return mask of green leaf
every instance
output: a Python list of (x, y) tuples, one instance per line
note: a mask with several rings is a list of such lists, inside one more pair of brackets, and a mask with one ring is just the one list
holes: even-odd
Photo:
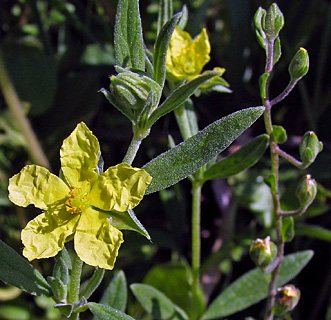
[(157, 319), (164, 320), (170, 319), (173, 320), (183, 320), (188, 319), (188, 315), (175, 304), (165, 295), (161, 292), (151, 286), (142, 284), (132, 284), (130, 287), (133, 293), (137, 299), (141, 304), (146, 311), (150, 314)]
[(101, 304), (106, 305), (121, 311), (124, 312), (126, 308), (127, 302), (127, 293), (128, 295), (127, 287), (127, 283), (125, 275), (123, 271), (119, 271), (113, 278), (112, 280), (103, 294), (103, 295), (100, 301)]
[(87, 284), (81, 292), (80, 295), (80, 297), (84, 297), (87, 299), (91, 298), (90, 297), (93, 293), (99, 286), (103, 278), (105, 271), (104, 269), (96, 268), (92, 276), (89, 280)]
[(186, 83), (180, 86), (174, 90), (160, 106), (153, 112), (148, 121), (148, 126), (150, 127), (161, 117), (177, 108), (185, 102), (201, 85), (214, 77), (219, 75), (220, 73), (215, 71), (211, 71), (200, 75), (193, 80)]
[[(158, 265), (154, 267), (149, 271), (144, 280), (144, 284), (149, 285), (160, 291), (173, 300), (181, 308), (189, 315), (192, 310), (192, 305), (193, 301), (191, 293), (192, 289), (192, 276), (191, 269), (186, 265), (182, 263), (175, 264), (165, 263), (167, 264)], [(202, 290), (200, 289), (199, 295), (195, 301), (195, 306), (198, 310), (198, 314), (202, 314), (205, 307), (204, 298)]]
[(260, 95), (262, 99), (266, 99), (266, 84), (267, 80), (269, 77), (269, 73), (265, 73), (261, 75), (259, 79), (260, 93)]
[(115, 29), (114, 36), (115, 52), (116, 64), (123, 67), (128, 67), (139, 70), (145, 71), (145, 55), (141, 22), (139, 10), (139, 0), (119, 0), (117, 7)]
[(67, 293), (67, 287), (60, 279), (49, 276), (48, 278), (47, 276), (47, 281), (51, 287), (54, 297), (55, 301), (64, 303), (66, 301)]
[[(203, 320), (220, 318), (231, 315), (245, 309), (254, 304), (262, 300), (268, 296), (268, 288), (271, 275), (262, 273), (257, 267), (242, 276), (223, 291), (211, 304), (203, 316)], [(312, 257), (314, 253), (310, 250), (307, 250), (286, 256), (283, 261), (278, 278), (277, 287), (284, 285), (292, 279), (305, 267)]]
[(281, 45), (279, 37), (278, 36), (275, 40), (273, 54), (273, 65), (275, 65), (279, 60), (281, 56)]
[(19, 288), (25, 291), (35, 295), (42, 296), (53, 296), (49, 285), (39, 272), (22, 257), (6, 244), (0, 240), (0, 279), (4, 282), (8, 284)]
[(160, 0), (159, 3), (158, 21), (157, 34), (159, 34), (159, 33), (162, 28), (166, 23), (172, 17), (173, 13), (173, 11), (172, 0)]
[(272, 193), (277, 194), (278, 192), (276, 186), (276, 178), (274, 174), (270, 174), (270, 175), (264, 178), (264, 182), (268, 185), (272, 192)]
[(62, 257), (59, 257), (56, 261), (53, 271), (53, 277), (60, 280), (65, 284), (68, 284), (69, 280), (69, 269), (65, 261)]
[(164, 25), (157, 38), (155, 43), (153, 60), (154, 72), (153, 79), (163, 88), (166, 76), (166, 56), (170, 41), (173, 32), (182, 14), (181, 13), (177, 13)]
[(310, 225), (302, 224), (296, 224), (295, 231), (296, 235), (306, 236), (308, 237), (317, 239), (325, 241), (331, 242), (331, 230), (326, 229), (319, 226)]
[(257, 137), (246, 145), (242, 146), (239, 150), (235, 152), (211, 166), (208, 170), (204, 172), (203, 179), (205, 181), (209, 180), (226, 178), (230, 176), (234, 175), (252, 166), (261, 158), (268, 146), (269, 142), (269, 136), (265, 134)]
[(283, 218), (282, 227), (282, 237), (283, 241), (288, 242), (289, 242), (293, 239), (295, 235), (294, 228), (294, 221), (292, 217), (285, 217)]
[(92, 313), (100, 320), (110, 320), (108, 319), (117, 320), (135, 320), (135, 319), (128, 315), (122, 312), (111, 307), (100, 304), (89, 302), (87, 304)]
[(286, 142), (287, 140), (287, 135), (286, 131), (282, 126), (274, 125), (272, 127), (273, 131), (273, 135), (274, 139), (277, 144), (282, 144)]
[(216, 121), (190, 138), (152, 160), (143, 167), (153, 178), (151, 183), (146, 192), (147, 194), (161, 190), (175, 184), (181, 180), (192, 174), (215, 157), (226, 148), (245, 130), (261, 116), (264, 110), (264, 107), (252, 107), (234, 113), (221, 119)]

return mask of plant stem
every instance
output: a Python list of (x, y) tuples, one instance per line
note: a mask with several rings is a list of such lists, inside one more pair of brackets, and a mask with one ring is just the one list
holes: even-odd
[(50, 165), (47, 158), (44, 153), (35, 134), (27, 117), (26, 116), (16, 91), (10, 78), (5, 66), (3, 59), (1, 49), (0, 52), (0, 86), (5, 100), (26, 142), (26, 147), (29, 154), (33, 162), (50, 169)]
[(193, 279), (192, 286), (192, 291), (193, 297), (198, 297), (199, 293), (199, 280), (200, 274), (201, 240), (200, 236), (201, 232), (201, 222), (200, 224), (201, 216), (201, 191), (202, 185), (198, 182), (193, 182), (192, 187), (192, 275)]
[(134, 135), (128, 149), (124, 158), (123, 157), (123, 162), (127, 163), (131, 165), (138, 151), (142, 141), (142, 139), (138, 138), (134, 133)]
[[(83, 263), (78, 256), (74, 250), (73, 257), (73, 259), (71, 276), (69, 285), (69, 289), (67, 301), (68, 303), (72, 304), (79, 301), (79, 297), (80, 285), (82, 269)], [(69, 320), (75, 320), (79, 319), (79, 313), (74, 313), (70, 316)]]

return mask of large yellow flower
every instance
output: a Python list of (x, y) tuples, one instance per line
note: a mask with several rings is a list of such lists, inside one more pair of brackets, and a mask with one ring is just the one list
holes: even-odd
[(60, 153), (61, 159), (61, 169), (60, 178), (52, 174), (45, 168), (35, 165), (27, 165), (20, 172), (9, 180), (9, 199), (18, 206), (26, 207), (31, 204), (45, 211), (28, 223), (22, 231), (21, 236), (24, 247), (23, 255), (30, 260), (55, 256), (62, 249), (67, 238), (73, 235), (74, 239), (74, 248), (81, 260), (90, 265), (108, 269), (113, 269), (123, 237), (122, 233), (111, 224), (111, 211), (125, 212), (139, 204), (152, 178), (147, 172), (124, 163), (108, 168), (104, 173), (98, 172), (98, 165), (100, 154), (100, 147), (97, 139), (84, 123), (80, 123), (68, 138), (64, 140)]
[[(186, 78), (189, 81), (197, 77), (201, 74), (203, 68), (207, 62), (209, 62), (210, 58), (209, 54), (211, 49), (207, 33), (205, 29), (193, 40), (187, 32), (180, 30), (178, 26), (174, 30), (167, 53), (166, 61), (167, 73), (168, 79), (172, 81), (181, 81)], [(215, 71), (219, 71), (223, 73), (225, 70), (220, 68), (216, 68)]]

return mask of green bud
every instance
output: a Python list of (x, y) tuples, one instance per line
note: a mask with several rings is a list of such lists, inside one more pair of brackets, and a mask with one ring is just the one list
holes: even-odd
[(298, 303), (300, 298), (300, 290), (298, 289), (293, 285), (290, 284), (283, 287), (279, 288), (278, 288), (276, 296), (275, 306), (274, 307), (274, 314), (277, 316), (282, 316), (289, 312), (293, 310)]
[(253, 241), (252, 242), (250, 248), (250, 256), (251, 258), (254, 262), (262, 271), (266, 269), (274, 260), (276, 256), (277, 252), (277, 248), (275, 244), (274, 243), (270, 241), (270, 237), (268, 236), (267, 238), (263, 239), (257, 239)]
[(69, 280), (69, 270), (67, 265), (65, 261), (62, 257), (59, 257), (56, 261), (53, 271), (53, 277), (61, 280), (64, 284), (68, 284)]
[(308, 174), (300, 180), (296, 190), (296, 195), (300, 203), (300, 207), (303, 208), (307, 208), (313, 201), (314, 200), (317, 193), (317, 182)]
[(49, 276), (48, 278), (47, 276), (47, 281), (49, 284), (53, 293), (53, 299), (57, 302), (65, 302), (67, 297), (67, 286), (59, 279)]
[(323, 147), (323, 143), (319, 141), (317, 135), (312, 131), (307, 131), (302, 138), (299, 148), (300, 157), (303, 164), (307, 166), (314, 162), (319, 152), (321, 152)]
[(304, 76), (307, 74), (309, 67), (309, 58), (307, 50), (303, 48), (300, 48), (295, 55), (292, 60), (289, 66), (288, 70), (291, 78), (291, 82), (293, 83), (299, 80)]
[(266, 13), (266, 10), (262, 9), (264, 8), (259, 7), (255, 14), (254, 18), (254, 22), (256, 29), (256, 35), (259, 43), (262, 47), (262, 48), (266, 49), (266, 44), (267, 40), (266, 35), (264, 31), (264, 21)]
[(283, 14), (276, 3), (273, 3), (269, 8), (266, 13), (265, 18), (264, 28), (266, 36), (267, 37), (269, 41), (274, 41), (278, 36), (281, 29), (283, 28), (284, 24), (284, 18)]

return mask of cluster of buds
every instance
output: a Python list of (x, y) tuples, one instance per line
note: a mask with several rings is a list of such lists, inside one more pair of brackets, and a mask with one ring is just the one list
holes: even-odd
[(253, 241), (252, 242), (250, 248), (250, 256), (251, 258), (254, 262), (262, 271), (266, 270), (267, 267), (272, 264), (277, 254), (277, 246), (271, 241), (269, 236), (264, 239), (257, 239)]

